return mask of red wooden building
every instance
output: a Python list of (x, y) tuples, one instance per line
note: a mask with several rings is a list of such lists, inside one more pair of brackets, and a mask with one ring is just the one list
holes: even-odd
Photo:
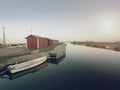
[(44, 47), (53, 45), (58, 44), (58, 40), (53, 40), (46, 38), (41, 37), (36, 35), (28, 35), (30, 36), (26, 37), (27, 41), (27, 48), (30, 49), (39, 49)]

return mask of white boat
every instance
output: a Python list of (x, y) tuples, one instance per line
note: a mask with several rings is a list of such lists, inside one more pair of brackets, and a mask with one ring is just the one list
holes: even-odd
[(46, 56), (39, 58), (29, 61), (17, 64), (13, 65), (9, 65), (8, 68), (9, 72), (12, 74), (26, 70), (37, 66), (43, 63), (47, 60), (47, 56)]

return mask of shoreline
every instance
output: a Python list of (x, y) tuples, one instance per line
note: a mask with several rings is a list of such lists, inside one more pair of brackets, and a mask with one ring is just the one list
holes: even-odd
[(103, 49), (115, 51), (120, 52), (120, 42), (113, 42), (115, 43), (107, 42), (71, 42), (72, 44), (77, 45), (81, 45), (91, 47)]

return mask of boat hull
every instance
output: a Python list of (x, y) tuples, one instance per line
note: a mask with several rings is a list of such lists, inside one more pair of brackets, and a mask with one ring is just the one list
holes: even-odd
[(16, 73), (11, 73), (13, 74), (9, 73), (6, 75), (8, 75), (10, 80), (12, 80), (23, 76), (31, 73), (34, 73), (48, 66), (48, 64), (49, 63), (45, 62), (41, 64), (32, 68), (30, 68), (26, 70), (21, 71)]
[(33, 60), (25, 62), (19, 64), (13, 65), (8, 66), (8, 72), (11, 74), (16, 74), (16, 73), (24, 71), (38, 66), (44, 63), (45, 61), (46, 63), (47, 57), (43, 57)]

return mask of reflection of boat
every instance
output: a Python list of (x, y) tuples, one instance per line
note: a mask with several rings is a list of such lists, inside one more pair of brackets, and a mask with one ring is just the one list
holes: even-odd
[(0, 76), (2, 76), (6, 74), (8, 65), (5, 65), (1, 67), (0, 70)]
[(63, 59), (64, 61), (64, 59), (66, 56), (66, 54), (62, 55), (59, 59), (50, 59), (49, 62), (53, 64), (57, 64), (55, 65), (59, 64)]
[(47, 56), (39, 58), (33, 60), (21, 63), (13, 65), (8, 66), (8, 71), (12, 74), (14, 74), (25, 70), (33, 68), (43, 63), (47, 60)]
[(45, 67), (49, 65), (47, 64), (49, 63), (45, 62), (44, 63), (37, 66), (33, 68), (26, 70), (23, 71), (15, 74), (8, 74), (8, 78), (11, 80), (15, 79), (22, 76), (32, 73), (33, 73), (40, 70), (41, 69), (45, 68)]

